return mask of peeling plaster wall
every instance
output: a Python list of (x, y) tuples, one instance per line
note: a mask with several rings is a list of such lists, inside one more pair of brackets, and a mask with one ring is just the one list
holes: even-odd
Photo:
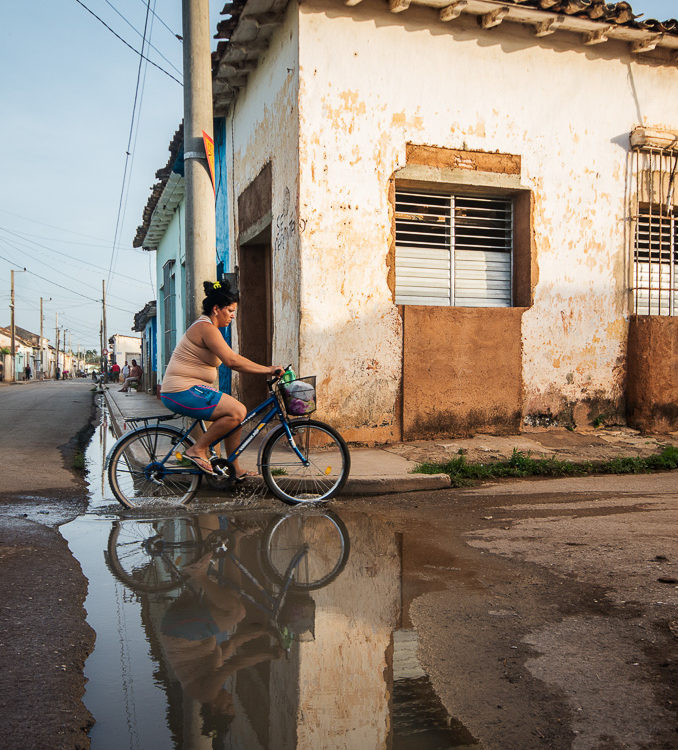
[(508, 24), (482, 32), (475, 19), (464, 17), (444, 25), (432, 9), (411, 6), (404, 14), (391, 14), (385, 4), (367, 0), (352, 8), (311, 0), (300, 6), (300, 193), (301, 259), (304, 276), (300, 341), (303, 369), (323, 375), (322, 414), (340, 426), (363, 427), (375, 437), (387, 437), (397, 421), (402, 355), (401, 323), (388, 287), (386, 261), (392, 227), (387, 182), (395, 170), (404, 166), (407, 142), (457, 149), (498, 151), (522, 157), (522, 184), (533, 191), (534, 254), (539, 276), (533, 305), (522, 317), (524, 414), (575, 413), (578, 403), (622, 413), (628, 324), (626, 206), (628, 135), (637, 124), (678, 128), (678, 69), (639, 61), (617, 42), (585, 48), (576, 37), (558, 34), (539, 40), (529, 28)]
[[(238, 206), (238, 198), (270, 160), (272, 167), (272, 224), (271, 228), (273, 287), (273, 361), (285, 365), (298, 359), (299, 298), (298, 209), (298, 4), (292, 1), (287, 8), (285, 19), (272, 38), (268, 49), (260, 57), (258, 67), (250, 75), (247, 86), (240, 94), (227, 117), (227, 143), (233, 145), (233, 153), (228, 154), (229, 206)], [(231, 216), (230, 247), (231, 264), (236, 264), (239, 233), (237, 211)]]
[(310, 593), (315, 602), (315, 638), (299, 645), (299, 708), (297, 714), (297, 750), (387, 750), (390, 746), (390, 707), (392, 684), (392, 635), (399, 614), (401, 587), (401, 561), (397, 536), (380, 522), (365, 516), (341, 516), (347, 527), (351, 548), (346, 567), (337, 578), (325, 587)]

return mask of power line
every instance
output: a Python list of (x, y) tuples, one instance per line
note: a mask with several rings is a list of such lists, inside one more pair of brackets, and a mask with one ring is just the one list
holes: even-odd
[[(78, 296), (98, 304), (101, 303), (101, 299), (95, 299), (60, 284), (50, 279), (43, 277), (36, 273), (16, 263), (1, 255), (0, 254), (0, 259), (4, 260), (17, 268), (21, 268), (31, 275), (44, 281), (67, 291)], [(117, 310), (131, 314), (135, 314), (135, 311), (118, 307), (107, 303), (107, 306)]]
[[(22, 248), (11, 242), (5, 238), (0, 238), (0, 242), (4, 243), (7, 246), (25, 254), (27, 254), (35, 260), (41, 263), (45, 267), (59, 274), (63, 274), (63, 271), (50, 265), (46, 263), (42, 260), (30, 255), (25, 248)], [(131, 300), (122, 298), (118, 298), (132, 305), (136, 304)]]
[[(183, 37), (172, 29), (168, 25), (155, 11), (154, 9), (150, 9), (152, 14), (175, 38), (181, 42), (183, 42)], [(146, 0), (140, 0), (143, 4)]]
[[(50, 247), (34, 240), (29, 239), (30, 235), (15, 232), (0, 225), (0, 231), (8, 233), (16, 237), (22, 242), (26, 242), (64, 257), (86, 265), (91, 268), (103, 271), (108, 270), (104, 267), (95, 265), (89, 262)], [(128, 276), (116, 271), (113, 275), (144, 285), (149, 283), (134, 277)]]
[[(128, 138), (122, 184), (116, 221), (111, 255), (108, 272), (107, 284), (109, 284), (116, 253), (116, 246), (122, 213), (123, 201), (125, 193), (126, 180), (135, 121), (143, 61), (143, 53), (139, 60), (132, 113)], [(146, 43), (146, 34), (148, 26), (148, 20), (150, 9), (150, 0), (147, 0), (146, 11), (142, 43), (142, 54)]]
[[(97, 240), (103, 244), (102, 246), (108, 247), (110, 245), (109, 241), (104, 238), (102, 238), (68, 229), (54, 225), (8, 211), (4, 209), (0, 208), (0, 212), (28, 221), (32, 223), (48, 227), (66, 233)], [(71, 241), (69, 240), (56, 240), (59, 241)]]
[[(134, 30), (137, 35), (143, 38), (142, 34), (109, 0), (104, 0), (115, 13), (120, 16), (127, 25)], [(182, 75), (182, 71), (177, 68), (162, 52), (149, 41), (147, 41), (148, 46), (151, 48), (164, 60), (180, 75)], [(155, 15), (152, 9), (151, 12)]]
[[(129, 193), (131, 185), (131, 178), (133, 170), (140, 125), (142, 104), (144, 96), (147, 76), (148, 66), (144, 66), (139, 102), (139, 110), (136, 121), (133, 144), (131, 152), (130, 169), (129, 177), (125, 190), (125, 194), (122, 215), (120, 222), (121, 227), (125, 225), (126, 212), (128, 205)], [(150, 44), (150, 40), (153, 32), (153, 18), (151, 18), (148, 30), (148, 36), (147, 43)], [(147, 10), (153, 10), (150, 6), (150, 0), (148, 0)], [(117, 256), (117, 249), (114, 243), (114, 250)], [(153, 0), (154, 8), (157, 0)], [(143, 31), (145, 35), (146, 27)]]
[(183, 86), (182, 82), (162, 67), (145, 56), (125, 40), (80, 0), (75, 0), (75, 2), (82, 6), (85, 10), (98, 20), (102, 24), (115, 36), (134, 52), (149, 63), (164, 73), (173, 80), (177, 82), (178, 84)]

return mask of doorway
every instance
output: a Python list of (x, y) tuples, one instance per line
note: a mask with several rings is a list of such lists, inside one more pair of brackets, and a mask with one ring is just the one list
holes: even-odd
[[(260, 364), (270, 365), (272, 356), (273, 325), (271, 224), (258, 235), (249, 242), (239, 245), (239, 285), (240, 299), (238, 315), (239, 354)], [(262, 376), (240, 373), (240, 398), (249, 410), (267, 397), (266, 379)]]

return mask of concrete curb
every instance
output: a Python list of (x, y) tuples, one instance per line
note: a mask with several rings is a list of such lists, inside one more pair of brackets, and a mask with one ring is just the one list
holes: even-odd
[(404, 474), (371, 478), (363, 477), (350, 477), (339, 495), (380, 495), (425, 490), (449, 489), (451, 485), (450, 475), (445, 474)]
[(103, 394), (108, 408), (111, 421), (111, 425), (116, 436), (116, 439), (120, 437), (124, 431), (125, 418), (118, 406), (113, 398), (109, 398), (108, 389), (104, 388)]

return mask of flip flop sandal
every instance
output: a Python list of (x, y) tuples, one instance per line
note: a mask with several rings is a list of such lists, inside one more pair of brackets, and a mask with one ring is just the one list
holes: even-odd
[(184, 452), (183, 458), (189, 461), (199, 468), (203, 473), (213, 476), (218, 476), (212, 469), (210, 462), (206, 459), (200, 457), (196, 457), (188, 455)]

